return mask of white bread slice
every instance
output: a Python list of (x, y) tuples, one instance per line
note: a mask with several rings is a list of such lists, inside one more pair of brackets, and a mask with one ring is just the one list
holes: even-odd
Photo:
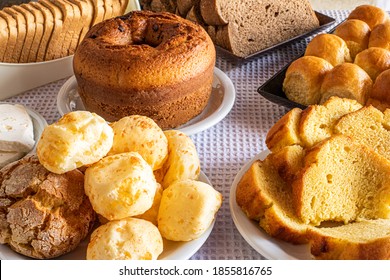
[(52, 33), (46, 52), (44, 61), (56, 59), (62, 57), (62, 48), (63, 42), (69, 40), (64, 30), (63, 25), (63, 14), (60, 8), (54, 4), (49, 0), (39, 0), (38, 4), (39, 3), (46, 7), (53, 15), (53, 20), (54, 24)]
[(31, 9), (36, 16), (36, 19), (41, 17), (42, 14), (43, 18), (43, 31), (38, 50), (36, 57), (36, 61), (38, 62), (45, 61), (45, 58), (54, 29), (54, 17), (51, 11), (45, 6), (40, 3), (36, 2), (31, 2), (27, 4), (33, 8)]
[(311, 245), (311, 252), (317, 259), (338, 260), (344, 259), (345, 260), (355, 259), (366, 260), (381, 260), (390, 259), (390, 219), (378, 219), (376, 220), (364, 220), (354, 223), (335, 227), (323, 228), (318, 228), (308, 227), (308, 234)]
[(231, 4), (231, 1), (221, 0), (200, 0), (200, 9), (202, 17), (204, 20), (206, 24), (214, 26), (215, 25), (224, 25), (228, 24), (229, 10), (229, 4)]
[(96, 24), (102, 21), (103, 21), (105, 12), (104, 4), (104, 0), (88, 0), (93, 3), (92, 4), (94, 8), (94, 14), (91, 27)]
[(344, 115), (362, 108), (361, 104), (354, 100), (336, 97), (332, 97), (323, 104), (321, 105), (311, 105), (302, 112), (298, 130), (303, 144), (306, 147), (310, 147), (332, 135), (334, 126), (338, 119)]
[(0, 61), (3, 62), (4, 62), (4, 55), (5, 55), (8, 42), (9, 34), (8, 24), (6, 20), (2, 17), (0, 15)]
[(31, 46), (28, 57), (28, 62), (38, 62), (37, 57), (39, 49), (40, 44), (42, 40), (44, 28), (44, 17), (41, 11), (30, 4), (22, 4), (21, 3), (20, 8), (25, 10), (29, 12), (32, 16), (33, 24), (35, 28), (34, 36), (32, 41)]
[(104, 7), (105, 11), (104, 16), (104, 20), (112, 18), (113, 10), (112, 0), (104, 0)]
[(68, 1), (76, 5), (77, 5), (80, 11), (80, 24), (81, 22), (78, 38), (77, 46), (80, 44), (83, 39), (90, 28), (92, 23), (94, 10), (93, 7), (92, 2), (84, 0), (70, 0)]
[(374, 107), (372, 106), (366, 106), (356, 111), (345, 115), (339, 119), (334, 128), (335, 133), (343, 134), (349, 136), (358, 143), (363, 144), (371, 148), (375, 151), (389, 160), (390, 160), (390, 110), (387, 110), (383, 113)]
[(123, 15), (121, 12), (121, 5), (120, 0), (112, 0), (112, 17), (115, 17)]
[(367, 147), (354, 141), (349, 137), (342, 135), (335, 135), (306, 151), (303, 168), (293, 183), (293, 201), (297, 215), (304, 223), (318, 225), (324, 221), (332, 221), (348, 223), (361, 219), (367, 219), (390, 218), (390, 162)]
[(298, 128), (300, 122), (302, 111), (300, 108), (294, 108), (287, 113), (279, 120), (271, 128), (267, 134), (265, 142), (268, 148), (269, 149), (274, 152), (286, 146), (293, 145), (301, 145), (301, 141)]
[(15, 62), (21, 62), (21, 59), (25, 59), (22, 53), (23, 46), (26, 38), (26, 21), (23, 15), (14, 10), (14, 9), (10, 7), (6, 7), (2, 10), (15, 19), (17, 31), (17, 38), (13, 53), (13, 58), (11, 59)]
[(14, 58), (14, 52), (17, 40), (17, 34), (18, 36), (16, 21), (13, 17), (6, 13), (2, 10), (0, 10), (0, 16), (6, 21), (8, 29), (8, 34), (9, 34), (7, 46), (6, 50), (4, 54), (4, 62), (12, 63), (16, 63), (17, 62)]
[(25, 20), (26, 28), (26, 32), (25, 39), (22, 50), (21, 55), (19, 62), (24, 63), (30, 62), (34, 62), (34, 60), (29, 60), (29, 56), (30, 52), (33, 47), (34, 46), (32, 46), (36, 30), (35, 18), (33, 14), (28, 10), (27, 10), (21, 5), (13, 5), (11, 8), (15, 10), (17, 12), (23, 15), (23, 16)]
[(119, 0), (121, 8), (120, 11), (120, 15), (124, 15), (126, 13), (129, 3), (130, 0)]

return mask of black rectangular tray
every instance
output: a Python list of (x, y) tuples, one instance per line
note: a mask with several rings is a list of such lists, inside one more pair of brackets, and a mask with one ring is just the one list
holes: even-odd
[(231, 56), (236, 59), (243, 60), (248, 59), (253, 57), (264, 53), (275, 48), (302, 38), (310, 36), (310, 35), (321, 31), (327, 28), (333, 24), (334, 22), (335, 24), (335, 19), (326, 15), (323, 14), (316, 11), (315, 12), (315, 13), (319, 21), (319, 27), (315, 29), (288, 39), (279, 43), (251, 54), (245, 57), (240, 57), (235, 55), (229, 51), (225, 49), (218, 46), (216, 46), (218, 50), (225, 54), (229, 56)]

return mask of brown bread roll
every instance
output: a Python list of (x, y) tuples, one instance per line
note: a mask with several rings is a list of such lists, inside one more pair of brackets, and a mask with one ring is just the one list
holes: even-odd
[(385, 22), (387, 23), (380, 24), (374, 27), (369, 38), (368, 47), (376, 47), (383, 48), (389, 50), (390, 50), (390, 22)]
[(389, 20), (389, 17), (387, 13), (382, 9), (378, 7), (370, 5), (362, 5), (358, 6), (349, 14), (348, 19), (357, 19), (361, 20), (365, 22), (369, 25), (372, 30), (376, 25), (381, 24)]
[(353, 99), (357, 101), (362, 104), (365, 104), (367, 98), (372, 88), (373, 83), (370, 77), (365, 71), (355, 64), (351, 63), (343, 63), (335, 67), (325, 75), (320, 91), (321, 97), (320, 103), (322, 104), (332, 96), (340, 96), (338, 97)]
[(321, 58), (313, 56), (304, 56), (292, 62), (288, 68), (286, 74), (283, 84), (283, 90), (289, 100), (305, 105), (317, 104), (320, 99), (320, 89), (323, 78), (327, 72), (331, 70), (333, 67), (329, 62)]
[(305, 56), (315, 56), (320, 57), (326, 60), (335, 66), (344, 62), (352, 62), (349, 50), (344, 40), (337, 36), (333, 34), (320, 34), (315, 36), (307, 46), (305, 53)]
[(390, 68), (390, 51), (382, 48), (373, 47), (365, 50), (356, 55), (354, 63), (359, 66), (368, 73), (372, 80), (375, 81), (378, 75), (385, 70)]
[(388, 69), (379, 74), (373, 85), (373, 87), (368, 99), (367, 103), (370, 104), (383, 111), (388, 108), (390, 108), (390, 69)]
[(338, 36), (343, 39), (346, 43), (350, 52), (351, 57), (352, 61), (358, 53), (368, 48), (368, 46), (371, 30), (367, 23), (363, 21), (355, 19), (351, 19), (343, 22), (335, 29), (334, 34)]

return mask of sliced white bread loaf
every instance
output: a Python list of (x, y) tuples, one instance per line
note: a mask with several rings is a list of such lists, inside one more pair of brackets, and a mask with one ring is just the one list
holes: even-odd
[(339, 118), (346, 114), (360, 109), (363, 105), (354, 100), (344, 98), (332, 97), (321, 105), (311, 105), (302, 112), (298, 129), (302, 142), (305, 147), (310, 147), (323, 140), (329, 137), (333, 134), (333, 129), (335, 124)]
[(377, 219), (375, 220), (364, 220), (354, 223), (335, 227), (321, 228), (308, 227), (308, 234), (311, 245), (311, 252), (317, 259), (338, 260), (344, 259), (345, 260), (355, 259), (366, 260), (386, 260), (390, 259), (390, 219)]
[(105, 12), (104, 1), (102, 0), (90, 0), (88, 1), (92, 2), (94, 9), (94, 13), (92, 22), (92, 26), (102, 21), (103, 21)]
[(4, 54), (6, 53), (7, 43), (8, 45), (9, 31), (7, 21), (2, 17), (0, 15), (0, 61), (4, 61)]
[(366, 145), (390, 161), (390, 109), (386, 110), (384, 113), (372, 106), (366, 106), (356, 111), (348, 114), (347, 114), (340, 119), (334, 126), (334, 132), (337, 133), (349, 136), (358, 143)]
[(4, 55), (4, 62), (10, 62), (8, 63), (18, 62), (15, 59), (14, 51), (16, 46), (17, 38), (17, 27), (16, 20), (11, 16), (5, 12), (1, 10), (0, 11), (0, 17), (2, 17), (5, 21), (7, 25), (8, 29), (8, 34), (9, 34), (7, 46)]
[[(39, 42), (39, 47), (37, 52), (36, 61), (39, 62), (44, 61), (48, 50), (48, 46), (54, 30), (54, 17), (50, 9), (41, 3), (35, 2), (29, 2), (31, 3), (27, 4), (35, 9), (33, 11), (36, 16), (36, 18), (39, 18), (42, 14), (43, 18), (43, 34), (40, 41)], [(38, 39), (38, 37), (35, 38)]]
[(104, 5), (104, 9), (105, 11), (104, 16), (104, 20), (109, 19), (111, 18), (113, 13), (113, 9), (112, 0), (105, 0), (103, 1)]
[(14, 5), (10, 7), (16, 12), (17, 13), (18, 13), (24, 17), (25, 29), (25, 39), (23, 44), (19, 61), (21, 63), (25, 63), (30, 62), (29, 59), (29, 54), (32, 47), (32, 44), (34, 39), (36, 27), (35, 23), (35, 19), (32, 13), (21, 6), (17, 5)]
[(80, 11), (80, 17), (81, 24), (78, 37), (77, 46), (80, 44), (83, 39), (90, 28), (92, 23), (93, 18), (94, 10), (92, 2), (84, 0), (68, 0), (73, 4), (77, 5)]
[(120, 4), (121, 8), (120, 11), (120, 15), (126, 14), (125, 13), (129, 4), (129, 0), (120, 0)]
[(299, 108), (294, 108), (291, 110), (280, 119), (279, 119), (275, 125), (273, 125), (267, 134), (265, 142), (267, 146), (271, 151), (275, 152), (281, 149), (286, 146), (293, 145), (301, 145), (301, 142), (299, 134), (299, 125), (301, 117), (302, 110)]
[(348, 223), (361, 219), (367, 219), (390, 218), (390, 162), (364, 145), (358, 144), (349, 137), (342, 135), (336, 135), (320, 143), (307, 151), (304, 160), (304, 166), (293, 182), (293, 201), (297, 215), (304, 223), (318, 225), (325, 221), (336, 221)]
[(7, 7), (2, 10), (15, 20), (17, 36), (16, 42), (13, 50), (12, 59), (13, 62), (21, 62), (21, 59), (24, 59), (24, 54), (23, 56), (22, 51), (26, 37), (26, 21), (23, 15), (19, 13), (12, 8), (11, 7)]

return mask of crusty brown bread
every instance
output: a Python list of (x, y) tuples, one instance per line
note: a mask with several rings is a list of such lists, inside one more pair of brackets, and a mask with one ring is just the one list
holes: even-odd
[(322, 105), (316, 105), (310, 106), (302, 112), (302, 113), (298, 128), (298, 133), (304, 147), (310, 147), (331, 136), (333, 133), (334, 126), (339, 119), (346, 114), (362, 108), (361, 104), (354, 100), (336, 97), (332, 97)]
[(363, 219), (390, 218), (390, 162), (367, 147), (356, 142), (349, 137), (342, 135), (336, 135), (320, 143), (307, 151), (304, 160), (304, 166), (292, 185), (293, 201), (297, 216), (301, 218), (304, 223), (318, 225), (325, 221), (332, 221), (348, 223)]
[(390, 69), (390, 51), (386, 49), (375, 47), (370, 48), (366, 49), (356, 55), (354, 63), (361, 67), (365, 71), (366, 71), (371, 78), (374, 83), (379, 74), (385, 70)]
[(371, 5), (360, 5), (350, 12), (348, 19), (358, 19), (364, 21), (368, 24), (371, 29), (373, 29), (376, 25), (381, 24), (389, 20), (389, 16), (386, 11), (378, 7)]
[(333, 69), (332, 69), (326, 73), (321, 84), (320, 91), (320, 99), (319, 103), (321, 104), (328, 100), (331, 97), (337, 96), (343, 98), (347, 98), (355, 100), (364, 105), (372, 89), (373, 82), (369, 75), (361, 68), (356, 64), (345, 62), (335, 66)]
[(369, 38), (368, 47), (378, 47), (386, 49), (390, 51), (390, 22), (385, 22), (387, 23), (379, 24), (374, 27)]
[(380, 110), (384, 111), (385, 109), (390, 108), (390, 97), (389, 93), (390, 89), (390, 69), (388, 69), (379, 74), (374, 84), (368, 99), (367, 104), (371, 104)]
[(193, 1), (191, 0), (177, 0), (177, 6), (179, 13), (182, 17), (185, 17), (193, 6)]
[(229, 9), (229, 2), (231, 2), (232, 1), (220, 0), (200, 0), (200, 8), (201, 14), (206, 24), (214, 26), (215, 25), (225, 25), (228, 23)]
[(287, 69), (283, 83), (283, 91), (288, 99), (303, 105), (319, 104), (321, 98), (320, 91), (323, 80), (325, 76), (333, 67), (327, 60), (314, 56), (303, 56), (292, 62)]
[(346, 62), (352, 62), (349, 50), (344, 40), (337, 36), (333, 34), (324, 34), (320, 34), (315, 36), (309, 43), (306, 48), (304, 56), (315, 56), (320, 57), (328, 61), (334, 66)]
[(350, 19), (343, 22), (337, 26), (333, 34), (337, 35), (345, 41), (350, 53), (352, 61), (353, 61), (356, 55), (360, 52), (367, 48), (368, 48), (369, 38), (370, 38), (371, 30), (368, 24), (363, 21), (356, 19)]

